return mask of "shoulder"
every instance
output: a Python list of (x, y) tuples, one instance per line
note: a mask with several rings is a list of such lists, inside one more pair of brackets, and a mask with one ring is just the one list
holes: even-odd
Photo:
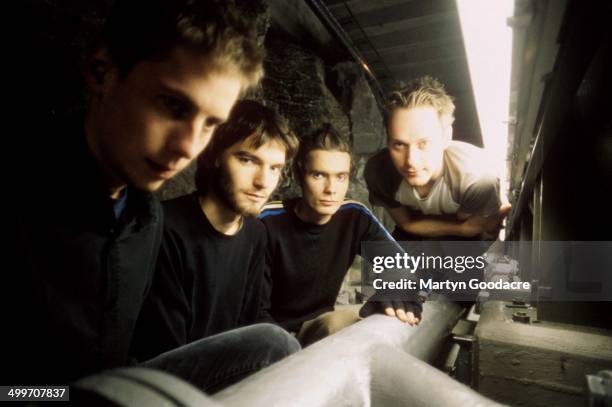
[(342, 213), (351, 214), (350, 218), (358, 224), (358, 228), (364, 233), (384, 234), (384, 240), (393, 240), (392, 238), (384, 226), (368, 207), (359, 201), (351, 200), (345, 200), (337, 213)]
[(192, 208), (198, 205), (197, 195), (194, 193), (189, 194), (185, 195), (179, 197), (168, 200), (162, 202), (164, 212), (168, 214), (182, 211), (188, 208)]
[(371, 212), (369, 208), (364, 204), (358, 201), (354, 200), (353, 200), (348, 199), (344, 200), (338, 211), (355, 211), (355, 212), (367, 215), (371, 215)]
[(492, 162), (491, 158), (487, 156), (484, 149), (465, 142), (457, 141), (453, 140), (446, 149), (444, 155), (445, 164), (450, 170), (455, 170), (464, 174), (486, 174), (491, 172)]
[(259, 216), (258, 214), (258, 219), (262, 220), (269, 217), (272, 217), (286, 214), (287, 211), (282, 201), (271, 201), (264, 205), (264, 206), (261, 210)]
[(272, 201), (264, 205), (257, 218), (262, 221), (266, 228), (282, 228), (293, 222), (294, 218), (292, 215), (294, 207), (299, 198), (292, 199), (281, 201)]
[(336, 213), (341, 217), (347, 217), (351, 219), (360, 221), (369, 222), (376, 219), (369, 208), (364, 204), (360, 202), (355, 200), (351, 200), (347, 199), (342, 204)]
[(464, 188), (474, 183), (484, 180), (495, 180), (497, 177), (491, 157), (488, 157), (484, 149), (465, 142), (457, 141), (452, 141), (445, 151), (444, 161), (447, 179), (451, 182), (451, 185)]
[(398, 204), (394, 200), (395, 194), (402, 180), (402, 176), (398, 173), (391, 160), (388, 148), (384, 148), (369, 159), (366, 164), (364, 171), (364, 178), (370, 194), (370, 200), (375, 204), (384, 204), (384, 206), (395, 206)]
[(365, 166), (364, 173), (364, 177), (376, 177), (376, 178), (387, 175), (388, 173), (392, 173), (396, 172), (391, 162), (388, 148), (384, 148), (369, 158)]
[(188, 230), (198, 223), (193, 221), (203, 215), (199, 206), (198, 199), (196, 193), (193, 193), (169, 200), (164, 201), (161, 203), (164, 215), (164, 225), (167, 230), (180, 230), (184, 229)]

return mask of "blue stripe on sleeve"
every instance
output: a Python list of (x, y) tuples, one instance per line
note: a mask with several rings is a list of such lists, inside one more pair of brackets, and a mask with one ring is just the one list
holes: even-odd
[(259, 219), (262, 219), (268, 216), (273, 215), (279, 215), (287, 212), (286, 211), (285, 209), (277, 209), (275, 210), (265, 210), (261, 213), (258, 216)]
[(341, 210), (353, 208), (358, 210), (364, 213), (372, 220), (376, 223), (378, 227), (382, 229), (386, 237), (391, 241), (395, 241), (395, 240), (380, 221), (365, 207), (361, 205), (355, 204), (345, 204), (338, 210)]

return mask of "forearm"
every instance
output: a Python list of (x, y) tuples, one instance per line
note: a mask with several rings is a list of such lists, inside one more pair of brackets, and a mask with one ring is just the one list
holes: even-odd
[(477, 235), (472, 228), (467, 227), (465, 220), (459, 220), (456, 215), (424, 215), (415, 211), (411, 211), (405, 207), (399, 207), (397, 208), (388, 208), (388, 211), (398, 227), (408, 233), (424, 237), (454, 236), (465, 237), (471, 237)]
[(462, 226), (463, 222), (456, 220), (444, 220), (431, 217), (425, 217), (421, 219), (412, 219), (399, 225), (406, 232), (420, 236), (427, 237), (452, 236), (466, 236)]

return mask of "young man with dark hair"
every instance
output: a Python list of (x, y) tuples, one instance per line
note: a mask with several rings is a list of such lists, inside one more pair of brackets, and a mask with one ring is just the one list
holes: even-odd
[[(302, 345), (306, 346), (359, 320), (357, 313), (349, 310), (334, 310), (334, 305), (342, 282), (356, 255), (361, 253), (361, 243), (365, 241), (393, 241), (392, 237), (363, 204), (345, 199), (348, 189), (352, 163), (350, 143), (330, 126), (325, 126), (311, 137), (302, 142), (294, 166), (294, 173), (302, 188), (302, 197), (266, 205), (260, 216), (266, 227), (268, 242), (266, 261), (268, 267), (263, 297), (263, 313), (297, 336)], [(396, 315), (401, 320), (412, 324), (420, 322), (421, 304), (411, 303), (398, 303), (395, 309), (389, 308), (389, 315)]]
[(262, 74), (263, 49), (256, 41), (254, 24), (231, 5), (220, 2), (176, 0), (124, 1), (119, 0), (111, 13), (98, 46), (84, 65), (84, 76), (87, 89), (87, 112), (64, 121), (56, 118), (51, 126), (30, 122), (31, 133), (19, 152), (27, 151), (31, 160), (22, 170), (17, 190), (13, 191), (9, 232), (13, 237), (7, 254), (14, 267), (3, 275), (2, 314), (4, 343), (2, 349), (2, 384), (66, 384), (71, 380), (103, 369), (128, 364), (130, 346), (137, 317), (150, 286), (162, 234), (162, 213), (160, 203), (150, 194), (182, 169), (206, 146), (215, 127), (226, 120), (233, 105), (243, 91), (258, 81)]
[(509, 206), (500, 206), (499, 181), (482, 149), (467, 143), (452, 140), (452, 126), (455, 107), (452, 98), (446, 93), (443, 84), (428, 76), (411, 81), (406, 87), (392, 93), (387, 103), (388, 110), (386, 119), (388, 146), (370, 159), (365, 168), (364, 175), (370, 194), (370, 201), (374, 204), (384, 206), (396, 223), (394, 237), (398, 240), (419, 240), (425, 238), (435, 238), (439, 240), (476, 239), (494, 240), (497, 236), (503, 219), (509, 212)]
[[(218, 127), (209, 146), (199, 158), (196, 176), (197, 192), (163, 203), (165, 218), (164, 236), (152, 289), (139, 321), (136, 344), (141, 359), (148, 359), (164, 352), (198, 340), (190, 346), (205, 349), (208, 343), (222, 340), (234, 342), (246, 332), (253, 332), (257, 325), (242, 329), (232, 329), (256, 323), (259, 311), (261, 286), (264, 272), (266, 239), (264, 225), (255, 217), (278, 184), (284, 166), (296, 153), (298, 142), (282, 118), (258, 102), (245, 100), (235, 105), (227, 122)], [(258, 370), (271, 362), (252, 363), (252, 354), (264, 353), (266, 348), (273, 347), (297, 351), (300, 345), (291, 337), (273, 336), (261, 329), (260, 334), (242, 342), (242, 347), (224, 356), (223, 365), (233, 365), (231, 369), (241, 373), (233, 377), (232, 381)], [(217, 377), (206, 380), (204, 390), (212, 392), (229, 383)], [(262, 324), (267, 330), (280, 329), (268, 324)], [(171, 359), (173, 351), (159, 359)], [(157, 358), (145, 364), (158, 365)], [(175, 374), (183, 375), (181, 371), (169, 369)]]

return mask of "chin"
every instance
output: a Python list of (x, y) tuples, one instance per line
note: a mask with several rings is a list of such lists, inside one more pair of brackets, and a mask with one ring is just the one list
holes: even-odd
[(238, 207), (238, 213), (243, 216), (258, 216), (261, 211), (262, 206), (263, 208), (263, 204), (261, 205), (242, 205)]
[(430, 178), (425, 179), (427, 178), (419, 177), (421, 178), (406, 178), (407, 183), (412, 186), (417, 187), (419, 187), (424, 186), (428, 184), (430, 180)]

